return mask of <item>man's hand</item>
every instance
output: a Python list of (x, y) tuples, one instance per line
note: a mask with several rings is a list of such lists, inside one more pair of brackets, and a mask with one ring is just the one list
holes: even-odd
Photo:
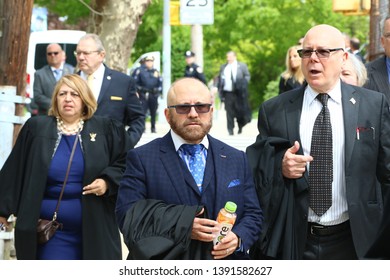
[(214, 246), (212, 251), (211, 253), (214, 257), (214, 259), (221, 259), (225, 258), (236, 251), (238, 246), (238, 238), (236, 234), (233, 233), (235, 232), (230, 231), (218, 244)]
[(284, 177), (291, 179), (296, 179), (302, 177), (304, 173), (306, 170), (306, 165), (307, 163), (312, 161), (314, 159), (310, 156), (296, 155), (300, 147), (299, 141), (295, 141), (293, 146), (287, 150), (285, 154), (284, 155), (282, 162), (282, 173)]
[[(218, 231), (219, 231), (218, 224), (216, 221), (208, 219), (195, 217), (193, 223), (192, 231), (191, 235), (191, 239), (193, 239), (205, 242), (211, 242)], [(204, 212), (204, 208), (203, 210), (196, 216), (200, 216)]]
[(6, 230), (6, 229), (9, 225), (8, 220), (7, 222), (7, 218), (3, 217), (0, 217), (0, 231), (5, 230)]

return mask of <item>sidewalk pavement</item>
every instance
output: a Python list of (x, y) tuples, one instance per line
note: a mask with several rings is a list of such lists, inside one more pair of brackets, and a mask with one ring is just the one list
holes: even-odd
[[(250, 123), (243, 127), (241, 134), (237, 134), (238, 127), (236, 122), (234, 130), (234, 135), (230, 136), (227, 129), (226, 113), (224, 109), (214, 110), (213, 123), (212, 127), (210, 131), (210, 135), (240, 150), (245, 151), (246, 147), (254, 143), (258, 134), (257, 125), (257, 119), (253, 119)], [(164, 136), (170, 129), (169, 125), (165, 119), (156, 121), (156, 129), (157, 133), (151, 133), (150, 122), (146, 122), (146, 131), (142, 136), (137, 146), (143, 145), (156, 138)]]

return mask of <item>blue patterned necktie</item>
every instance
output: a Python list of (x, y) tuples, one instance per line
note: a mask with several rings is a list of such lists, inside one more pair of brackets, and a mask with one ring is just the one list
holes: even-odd
[(183, 144), (181, 147), (184, 152), (185, 153), (190, 155), (189, 162), (189, 168), (192, 175), (200, 191), (202, 191), (202, 184), (204, 175), (205, 165), (202, 155), (202, 145), (200, 144)]
[(310, 163), (309, 176), (309, 193), (310, 207), (318, 216), (322, 216), (332, 205), (332, 193), (333, 171), (333, 160), (332, 137), (332, 130), (329, 110), (327, 104), (329, 96), (328, 94), (318, 94), (316, 98), (322, 103), (323, 107), (321, 111), (318, 115), (314, 123), (311, 144), (311, 151), (310, 153), (314, 160)]
[(54, 75), (54, 76), (57, 82), (60, 78), (61, 76), (61, 69), (55, 69), (54, 71), (53, 69)]

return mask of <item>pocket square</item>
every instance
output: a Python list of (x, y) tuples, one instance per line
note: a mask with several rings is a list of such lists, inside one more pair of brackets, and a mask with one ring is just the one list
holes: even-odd
[(115, 100), (120, 101), (122, 100), (122, 97), (115, 96), (111, 96), (111, 100)]
[(229, 183), (228, 188), (236, 187), (237, 186), (241, 184), (240, 179), (235, 179), (233, 180)]

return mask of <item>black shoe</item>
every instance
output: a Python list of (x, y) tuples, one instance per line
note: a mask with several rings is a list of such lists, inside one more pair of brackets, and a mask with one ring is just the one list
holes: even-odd
[(228, 130), (229, 135), (234, 135), (234, 134), (232, 130)]
[(156, 133), (156, 129), (154, 128), (152, 128), (151, 131), (152, 133)]

